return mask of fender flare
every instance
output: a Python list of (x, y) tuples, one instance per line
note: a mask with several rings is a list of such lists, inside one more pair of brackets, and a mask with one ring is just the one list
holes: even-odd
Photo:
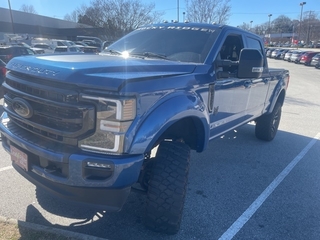
[(203, 129), (204, 138), (196, 141), (203, 141), (203, 146), (200, 152), (206, 147), (209, 137), (209, 115), (205, 106), (202, 101), (193, 94), (183, 94), (172, 96), (168, 96), (166, 100), (161, 102), (150, 111), (134, 132), (131, 132), (128, 137), (130, 144), (128, 151), (131, 154), (139, 154), (151, 151), (159, 138), (168, 128), (181, 119), (191, 117), (197, 119), (196, 124), (196, 129)]
[(276, 104), (279, 100), (280, 98), (281, 104), (282, 106), (285, 98), (286, 90), (287, 86), (285, 78), (289, 78), (288, 77), (287, 75), (284, 75), (281, 81), (280, 80), (274, 90), (273, 94), (271, 96), (272, 101), (271, 101), (269, 106), (267, 110), (267, 114), (273, 113), (272, 112)]

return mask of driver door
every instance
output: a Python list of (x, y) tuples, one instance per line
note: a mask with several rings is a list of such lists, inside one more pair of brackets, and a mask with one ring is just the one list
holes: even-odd
[[(210, 138), (213, 138), (222, 133), (226, 132), (235, 126), (240, 125), (249, 118), (246, 111), (250, 93), (251, 79), (242, 79), (237, 77), (237, 66), (229, 66), (227, 67), (216, 67), (215, 71), (216, 73), (216, 80), (214, 84), (214, 93), (213, 106), (210, 118)], [(217, 56), (216, 61), (225, 60), (237, 61), (241, 50), (243, 47), (243, 39), (241, 35), (229, 34), (224, 41)]]

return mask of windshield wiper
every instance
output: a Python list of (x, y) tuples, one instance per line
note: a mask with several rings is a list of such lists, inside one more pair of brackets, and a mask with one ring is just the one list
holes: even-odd
[(139, 56), (151, 58), (167, 59), (168, 59), (166, 55), (156, 53), (150, 52), (145, 52), (141, 53), (130, 53), (131, 56)]
[(106, 53), (110, 53), (116, 55), (122, 55), (122, 52), (115, 50), (111, 49), (107, 49), (102, 52)]

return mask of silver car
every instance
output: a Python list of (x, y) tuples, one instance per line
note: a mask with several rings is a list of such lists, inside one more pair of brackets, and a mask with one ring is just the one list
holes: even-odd
[(311, 66), (316, 66), (320, 61), (320, 53), (319, 53), (315, 55), (312, 59), (310, 63)]
[(288, 61), (289, 61), (290, 58), (292, 53), (294, 50), (289, 50), (285, 55), (283, 60)]
[(300, 50), (297, 50), (293, 51), (289, 59), (287, 60), (290, 62), (295, 62), (295, 61), (301, 53), (301, 51)]

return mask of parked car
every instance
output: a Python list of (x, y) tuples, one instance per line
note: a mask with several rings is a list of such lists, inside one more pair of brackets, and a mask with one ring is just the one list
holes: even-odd
[(102, 46), (103, 42), (100, 38), (92, 36), (77, 36), (76, 39), (76, 41), (82, 41), (89, 45), (90, 46), (94, 46), (98, 48), (100, 50)]
[(37, 44), (33, 44), (33, 46), (34, 48), (43, 49), (44, 53), (49, 53), (47, 54), (52, 53), (54, 52), (54, 48), (52, 48), (49, 44), (43, 43), (35, 43)]
[(0, 99), (3, 98), (4, 93), (3, 90), (2, 83), (3, 83), (5, 79), (6, 69), (6, 63), (0, 59)]
[(294, 51), (295, 50), (289, 50), (285, 55), (283, 59), (285, 61), (289, 61), (291, 56)]
[(90, 46), (85, 43), (81, 41), (77, 41), (75, 42), (76, 46), (78, 46), (83, 52), (88, 53), (99, 53), (99, 49), (98, 48), (94, 46)]
[(299, 53), (296, 58), (293, 62), (297, 64), (298, 64), (302, 63), (300, 61), (304, 54), (308, 52), (305, 51), (303, 51)]
[(54, 53), (83, 53), (85, 52), (81, 51), (81, 49), (75, 46), (58, 46), (54, 49)]
[(114, 42), (112, 41), (105, 41), (102, 43), (101, 50), (102, 51)]
[(8, 46), (0, 46), (0, 59), (7, 63), (13, 58), (17, 56), (34, 55), (36, 54), (33, 50), (27, 47), (16, 45), (10, 45)]
[(92, 40), (85, 39), (81, 41), (83, 42), (90, 46), (94, 46), (100, 49), (101, 49), (101, 44), (93, 40)]
[(284, 58), (286, 54), (287, 53), (291, 50), (288, 49), (284, 49), (284, 51), (282, 51), (279, 57), (279, 59), (284, 60)]
[(276, 58), (275, 57), (277, 54), (281, 49), (274, 49), (271, 53), (270, 57), (272, 58)]
[(299, 56), (301, 53), (301, 51), (300, 50), (296, 50), (294, 51), (293, 51), (289, 59), (287, 60), (290, 62), (295, 62), (295, 61)]
[(276, 59), (280, 59), (281, 54), (287, 50), (285, 49), (279, 49), (277, 50), (272, 52), (272, 56), (271, 57)]
[(61, 46), (72, 46), (72, 45), (68, 40), (54, 39), (49, 40), (51, 41), (51, 45), (54, 47)]
[(315, 66), (319, 63), (320, 59), (320, 53), (317, 53), (312, 59), (310, 63), (311, 66)]
[(270, 48), (269, 47), (265, 47), (264, 50), (265, 50), (265, 54), (267, 54), (267, 52)]
[(303, 55), (300, 60), (300, 63), (305, 65), (308, 66), (309, 66), (311, 62), (313, 57), (319, 53), (320, 52), (307, 52), (304, 54)]
[(15, 44), (17, 45), (26, 47), (32, 49), (35, 53), (36, 54), (44, 54), (45, 52), (43, 49), (39, 48), (33, 47), (23, 42), (19, 42), (21, 43)]
[(6, 63), (0, 59), (0, 86), (3, 82), (5, 77), (6, 71)]
[(270, 58), (271, 58), (272, 54), (272, 52), (276, 50), (276, 48), (271, 48), (267, 51), (266, 56)]

